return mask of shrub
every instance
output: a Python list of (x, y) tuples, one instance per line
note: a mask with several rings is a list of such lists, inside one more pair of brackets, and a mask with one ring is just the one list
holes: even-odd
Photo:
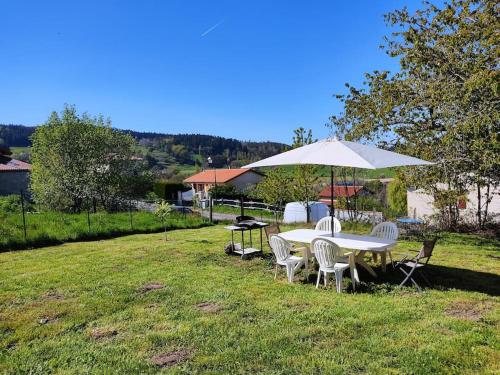
[(389, 207), (392, 211), (398, 215), (406, 215), (407, 211), (407, 187), (400, 179), (396, 178), (388, 185), (387, 190), (387, 199)]

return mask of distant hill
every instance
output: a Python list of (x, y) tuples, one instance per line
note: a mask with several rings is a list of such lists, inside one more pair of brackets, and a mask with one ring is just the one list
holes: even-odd
[[(201, 134), (169, 134), (123, 130), (123, 132), (129, 133), (138, 141), (137, 154), (145, 158), (152, 169), (163, 175), (169, 167), (181, 165), (192, 166), (206, 166), (206, 161), (209, 156), (214, 160), (212, 166), (219, 168), (227, 166), (238, 167), (247, 163), (277, 154), (285, 149), (287, 145), (275, 142), (254, 142)], [(0, 140), (11, 147), (27, 147), (31, 145), (30, 138), (36, 128), (22, 125), (0, 125)]]

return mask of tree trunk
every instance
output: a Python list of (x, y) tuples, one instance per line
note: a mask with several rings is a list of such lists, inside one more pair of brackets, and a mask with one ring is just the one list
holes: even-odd
[(476, 183), (477, 187), (477, 216), (478, 228), (480, 229), (484, 229), (484, 228), (481, 211), (482, 207), (481, 206), (481, 192), (480, 185), (479, 181)]

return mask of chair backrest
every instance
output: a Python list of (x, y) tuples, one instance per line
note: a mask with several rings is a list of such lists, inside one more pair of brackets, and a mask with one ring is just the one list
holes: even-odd
[(422, 247), (417, 257), (418, 259), (422, 259), (427, 258), (427, 262), (432, 255), (433, 251), (433, 250), (437, 241), (437, 237), (434, 238), (429, 240), (424, 240), (423, 243)]
[(311, 247), (314, 253), (314, 256), (318, 262), (321, 267), (326, 268), (330, 268), (340, 261), (343, 255), (342, 251), (339, 246), (329, 239), (325, 238), (316, 238), (311, 242)]
[[(331, 216), (326, 216), (318, 221), (316, 225), (315, 230), (327, 231), (331, 232)], [(340, 221), (336, 218), (335, 217), (333, 218), (334, 222), (334, 233), (342, 232), (341, 231), (341, 225)]]
[(270, 246), (275, 256), (277, 261), (283, 261), (287, 259), (290, 255), (290, 251), (291, 245), (286, 240), (282, 238), (278, 235), (272, 235), (269, 242), (270, 242)]
[(372, 230), (371, 235), (377, 237), (386, 239), (395, 240), (398, 238), (399, 232), (396, 224), (391, 222), (384, 222), (377, 224)]
[(264, 227), (264, 229), (268, 243), (270, 244), (270, 239), (272, 235), (276, 235), (280, 233), (281, 231), (279, 225), (279, 224), (275, 223), (277, 224), (272, 224), (266, 227)]

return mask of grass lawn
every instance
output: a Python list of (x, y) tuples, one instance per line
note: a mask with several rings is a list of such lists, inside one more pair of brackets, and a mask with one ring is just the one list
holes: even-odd
[[(306, 282), (300, 273), (294, 285), (287, 284), (283, 272), (275, 282), (270, 257), (245, 261), (223, 254), (222, 247), (228, 240), (228, 233), (220, 226), (172, 231), (166, 244), (161, 233), (132, 235), (109, 240), (66, 244), (58, 246), (0, 254), (0, 374), (41, 374), (104, 373), (109, 374), (152, 373), (195, 374), (199, 373), (334, 374), (356, 373), (379, 374), (500, 373), (500, 344), (499, 340), (500, 242), (475, 236), (445, 234), (436, 247), (429, 275), (436, 287), (419, 293), (410, 288), (397, 288), (395, 283), (401, 279), (400, 275), (390, 272), (376, 281), (361, 272), (361, 279), (365, 281), (357, 293), (336, 294), (332, 287), (315, 289), (313, 283), (314, 275)], [(418, 244), (401, 241), (396, 250), (396, 257)], [(171, 366), (155, 364), (179, 361)]]
[[(140, 211), (133, 211), (131, 215), (127, 212), (110, 213), (100, 212), (90, 214), (90, 233), (89, 230), (87, 213), (73, 214), (58, 212), (42, 212), (26, 213), (27, 236), (25, 241), (24, 234), (22, 212), (0, 212), (0, 251), (38, 247), (70, 241), (90, 239), (110, 238), (129, 233), (144, 233), (157, 232), (163, 229), (162, 223), (155, 217), (153, 213)], [(179, 229), (200, 227), (207, 224), (204, 219), (196, 215), (184, 215), (180, 213), (173, 213), (166, 223), (169, 229)]]

